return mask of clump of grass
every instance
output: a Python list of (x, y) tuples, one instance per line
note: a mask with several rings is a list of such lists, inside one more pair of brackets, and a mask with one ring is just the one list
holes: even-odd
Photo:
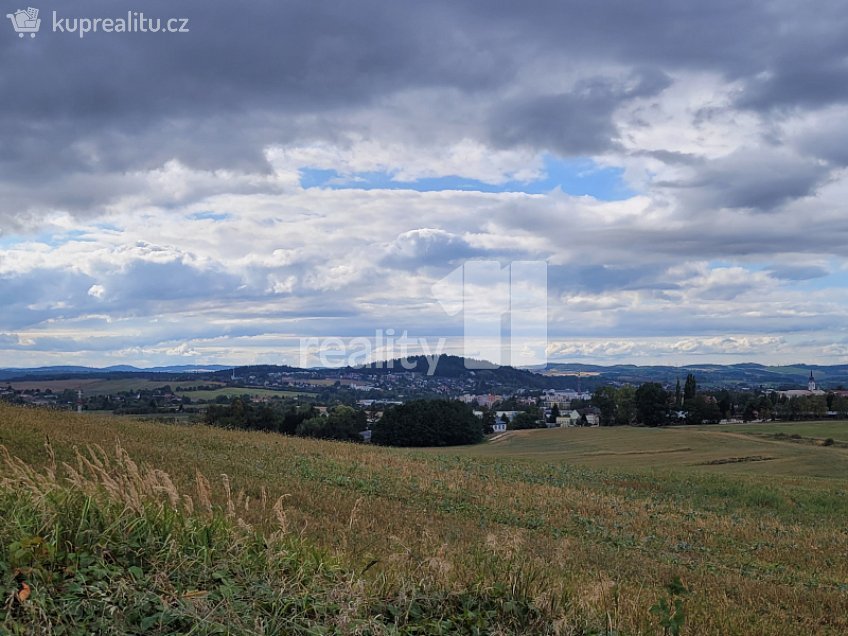
[(111, 456), (98, 446), (76, 452), (73, 464), (56, 462), (52, 448), (48, 445), (49, 465), (39, 472), (0, 446), (0, 514), (5, 522), (0, 527), (0, 633), (19, 634), (75, 633), (146, 634), (317, 634), (321, 633), (412, 634), (550, 633), (551, 618), (514, 588), (480, 588), (458, 591), (409, 584), (376, 597), (367, 593), (363, 579), (330, 555), (289, 530), (281, 497), (266, 512), (276, 523), (273, 532), (258, 532), (238, 515), (254, 506), (268, 508), (267, 495), (252, 503), (241, 490), (234, 494), (229, 477), (222, 474), (223, 504), (214, 506), (210, 480), (197, 472), (195, 493), (180, 494), (167, 472), (135, 463), (119, 444)]

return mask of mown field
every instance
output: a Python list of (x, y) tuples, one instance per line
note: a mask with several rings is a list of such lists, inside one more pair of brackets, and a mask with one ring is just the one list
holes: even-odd
[(212, 390), (205, 390), (187, 391), (175, 389), (175, 394), (183, 397), (188, 397), (196, 401), (212, 401), (222, 396), (230, 398), (244, 395), (248, 395), (258, 397), (275, 397), (280, 398), (293, 397), (297, 397), (301, 395), (311, 395), (307, 392), (303, 391), (292, 391), (255, 388), (228, 387)]
[[(212, 401), (221, 396), (230, 397), (245, 395), (260, 397), (296, 397), (300, 395), (309, 395), (309, 391), (290, 391), (259, 388), (227, 387), (220, 383), (209, 381), (192, 381), (170, 382), (136, 378), (118, 379), (74, 378), (63, 380), (30, 380), (10, 383), (13, 389), (20, 390), (35, 390), (59, 392), (66, 390), (82, 390), (86, 396), (115, 394), (124, 392), (152, 390), (170, 386), (176, 395), (189, 397), (194, 400)], [(199, 385), (221, 387), (204, 390), (189, 390)]]
[[(457, 449), (454, 453), (467, 457), (492, 458), (519, 458), (568, 463), (585, 467), (627, 472), (669, 470), (684, 474), (743, 475), (757, 475), (788, 480), (813, 477), (843, 481), (848, 479), (848, 457), (842, 444), (848, 440), (848, 421), (752, 424), (719, 426), (646, 428), (631, 427), (554, 429), (510, 432), (488, 444)], [(823, 442), (829, 438), (835, 441), (834, 447), (823, 447)]]
[[(763, 438), (734, 429), (581, 429), (519, 432), (477, 447), (416, 451), (387, 449), (190, 426), (176, 426), (0, 406), (0, 442), (12, 454), (42, 469), (52, 462), (43, 442), (49, 437), (58, 462), (74, 462), (73, 448), (99, 443), (109, 450), (118, 440), (130, 458), (169, 473), (178, 492), (194, 493), (199, 469), (212, 481), (212, 499), (226, 511), (229, 490), (230, 512), (261, 533), (281, 532), (299, 545), (291, 554), (349, 572), (340, 584), (317, 583), (314, 577), (298, 579), (296, 600), (308, 592), (316, 608), (288, 633), (343, 633), (771, 634), (843, 634), (848, 632), (848, 449)], [(178, 593), (162, 593), (191, 625), (203, 625)], [(249, 625), (243, 620), (232, 633), (267, 633), (269, 622), (258, 619)], [(215, 583), (191, 580), (191, 597), (218, 598), (219, 590), (194, 589)], [(158, 586), (178, 586), (165, 572), (154, 575), (142, 568), (134, 574), (155, 579)], [(280, 500), (281, 506), (272, 515), (268, 505), (244, 504)], [(27, 619), (23, 602), (12, 618)], [(208, 605), (210, 616), (228, 606)], [(195, 633), (223, 633), (197, 628)]]
[[(35, 390), (59, 392), (66, 390), (83, 390), (86, 395), (105, 395), (131, 391), (152, 390), (170, 386), (175, 390), (188, 387), (193, 387), (202, 383), (197, 381), (170, 382), (136, 378), (112, 379), (86, 378), (74, 378), (62, 380), (29, 380), (10, 383), (15, 390)], [(216, 382), (203, 381), (202, 385), (216, 385)]]
[(798, 434), (804, 437), (823, 439), (831, 438), (848, 443), (848, 422), (836, 420), (830, 421), (798, 422), (774, 422), (739, 424), (719, 426), (720, 430), (730, 432), (742, 432), (746, 434), (773, 434), (780, 433), (788, 435)]

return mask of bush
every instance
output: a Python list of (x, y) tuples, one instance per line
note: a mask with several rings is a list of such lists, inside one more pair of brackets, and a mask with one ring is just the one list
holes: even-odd
[(374, 426), (372, 432), (372, 442), (381, 445), (414, 447), (463, 445), (478, 443), (483, 440), (483, 422), (473, 414), (471, 407), (459, 402), (444, 400), (417, 400), (387, 409), (382, 417)]

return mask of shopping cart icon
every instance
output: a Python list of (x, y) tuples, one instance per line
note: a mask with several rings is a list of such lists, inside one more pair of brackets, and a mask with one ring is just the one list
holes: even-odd
[(34, 39), (40, 28), (41, 20), (38, 16), (40, 10), (30, 7), (25, 10), (19, 10), (13, 14), (8, 14), (5, 16), (11, 20), (15, 31), (22, 39), (27, 33)]

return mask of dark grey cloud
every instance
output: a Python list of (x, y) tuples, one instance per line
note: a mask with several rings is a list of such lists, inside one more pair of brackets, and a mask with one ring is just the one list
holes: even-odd
[(669, 77), (655, 70), (636, 75), (634, 87), (604, 78), (596, 78), (578, 81), (570, 91), (558, 94), (508, 100), (494, 108), (490, 123), (492, 140), (499, 146), (530, 146), (550, 151), (564, 156), (601, 154), (614, 147), (618, 133), (612, 119), (613, 112), (623, 103), (630, 99), (655, 95), (670, 84)]
[(552, 266), (547, 270), (550, 290), (557, 293), (568, 292), (586, 292), (598, 294), (610, 291), (631, 291), (645, 289), (673, 289), (677, 287), (676, 282), (664, 279), (664, 273), (667, 268), (666, 264), (634, 262), (628, 264), (615, 265), (605, 264), (586, 265)]
[[(511, 2), (415, 3), (370, 0), (354, 3), (261, 0), (236, 7), (192, 0), (177, 4), (153, 0), (143, 6), (146, 16), (190, 17), (192, 33), (176, 35), (91, 34), (82, 40), (70, 34), (41, 33), (36, 40), (22, 42), (7, 28), (0, 36), (0, 172), (6, 180), (1, 215), (27, 225), (26, 213), (59, 207), (77, 212), (96, 212), (115, 197), (139, 187), (127, 179), (98, 179), (105, 174), (120, 175), (157, 167), (172, 158), (202, 169), (269, 170), (262, 153), (263, 146), (305, 140), (337, 140), (347, 132), (373, 133), (350, 118), (408, 90), (448, 90), (479, 112), (476, 125), (469, 121), (464, 133), (497, 146), (523, 145), (567, 155), (601, 153), (613, 147), (617, 132), (610, 115), (626, 101), (659, 93), (671, 74), (704, 69), (741, 83), (739, 106), (765, 111), (782, 105), (813, 108), (845, 99), (845, 17), (841, 2), (819, 2), (814, 10), (801, 10), (789, 1), (771, 4), (725, 0), (703, 3), (666, 0), (648, 5), (619, 0), (608, 2), (542, 0), (529, 7)], [(63, 16), (117, 16), (138, 6), (112, 0), (84, 0), (71, 6), (59, 2), (41, 7), (46, 18), (54, 8)], [(769, 201), (756, 188), (733, 195), (740, 205), (771, 205), (783, 199), (779, 194)], [(572, 87), (560, 87), (561, 70), (578, 79)], [(789, 198), (805, 191), (805, 178), (784, 193)], [(549, 74), (548, 88), (540, 91), (538, 82)]]
[(814, 159), (797, 156), (777, 148), (772, 149), (740, 150), (724, 157), (703, 163), (696, 169), (694, 177), (676, 182), (658, 183), (658, 185), (690, 191), (683, 193), (684, 199), (695, 200), (699, 203), (698, 207), (727, 208), (747, 208), (763, 211), (769, 211), (788, 201), (812, 195), (830, 173), (829, 167)]
[[(338, 329), (366, 335), (388, 315), (421, 332), (455, 329), (454, 318), (440, 325), (422, 298), (403, 298), (405, 277), (437, 278), (467, 258), (552, 258), (551, 289), (580, 313), (606, 307), (620, 336), (833, 329), (844, 317), (799, 298), (757, 300), (762, 317), (739, 319), (757, 287), (790, 291), (794, 282), (828, 276), (822, 266), (826, 255), (848, 256), (848, 222), (831, 187), (848, 160), (844, 114), (848, 105), (848, 23), (843, 1), (825, 0), (808, 7), (789, 2), (661, 0), (648, 4), (626, 0), (539, 0), (529, 5), (503, 0), (404, 2), (373, 0), (342, 2), (258, 0), (243, 4), (149, 0), (142, 8), (147, 16), (191, 18), (191, 33), (171, 36), (90, 34), (87, 38), (43, 32), (34, 40), (16, 38), (6, 22), (0, 29), (0, 239), (16, 232), (39, 233), (47, 215), (60, 211), (127, 222), (126, 210), (164, 209), (159, 222), (193, 211), (231, 212), (225, 227), (197, 229), (203, 239), (172, 253), (128, 256), (106, 239), (104, 261), (52, 255), (0, 277), (0, 345), (28, 348), (13, 332), (56, 325), (94, 334), (110, 330), (87, 316), (101, 314), (144, 335), (90, 336), (92, 351), (218, 336), (247, 338), (280, 331), (324, 335)], [(361, 156), (335, 167), (332, 160), (353, 148), (390, 174), (407, 174), (391, 162), (398, 147), (410, 173), (443, 176), (431, 167), (451, 155), (449, 174), (460, 177), (464, 156), (482, 175), (516, 175), (525, 160), (532, 175), (543, 152), (562, 158), (590, 155), (605, 166), (625, 166), (643, 197), (609, 206), (560, 194), (456, 199), (442, 192), (407, 213), (407, 193), (365, 195), (315, 189), (302, 196), (275, 175), (263, 152), (268, 146), (309, 149), (318, 143), (335, 171), (359, 173)], [(64, 16), (118, 16), (140, 8), (125, 0), (81, 0), (40, 6), (47, 24), (54, 9)], [(180, 243), (172, 228), (135, 227), (126, 239)], [(273, 266), (278, 245), (254, 240), (250, 233), (279, 234), (280, 248), (297, 253)], [(41, 349), (73, 350), (74, 338), (42, 337)], [(578, 333), (605, 333), (609, 321), (572, 325)], [(197, 174), (154, 173), (175, 160)], [(753, 264), (749, 273), (733, 270), (722, 262)], [(132, 203), (117, 213), (108, 206), (128, 197)], [(324, 251), (300, 249), (315, 240)], [(798, 312), (776, 315), (787, 304)], [(148, 325), (157, 314), (171, 319)], [(645, 306), (628, 306), (635, 295)]]

